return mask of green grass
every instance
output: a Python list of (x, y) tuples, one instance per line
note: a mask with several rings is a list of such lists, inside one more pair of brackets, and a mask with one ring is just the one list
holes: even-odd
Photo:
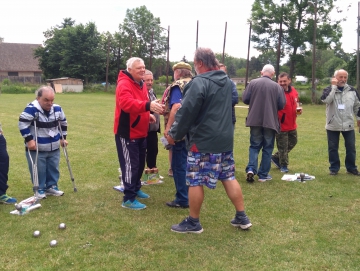
[[(163, 184), (147, 186), (142, 189), (152, 197), (143, 201), (149, 207), (145, 210), (135, 211), (121, 208), (122, 195), (111, 188), (118, 184), (118, 164), (113, 132), (114, 95), (106, 93), (77, 94), (57, 94), (55, 102), (61, 104), (69, 121), (68, 152), (78, 191), (74, 193), (63, 154), (60, 165), (61, 173), (59, 185), (66, 194), (61, 198), (52, 197), (42, 201), (42, 207), (25, 216), (9, 215), (14, 206), (0, 205), (1, 225), (1, 270), (359, 270), (360, 262), (360, 199), (359, 192), (360, 178), (346, 174), (343, 164), (338, 176), (328, 176), (327, 147), (325, 128), (325, 107), (318, 105), (304, 105), (304, 113), (298, 119), (298, 144), (290, 154), (290, 172), (305, 172), (316, 176), (316, 180), (303, 183), (281, 181), (282, 174), (273, 167), (270, 173), (274, 180), (264, 183), (246, 184), (244, 170), (248, 160), (249, 130), (244, 124), (247, 112), (246, 108), (236, 108), (237, 117), (234, 152), (237, 168), (236, 175), (244, 192), (246, 210), (253, 224), (252, 230), (244, 231), (233, 228), (229, 223), (235, 212), (220, 183), (215, 190), (205, 189), (205, 200), (202, 207), (201, 220), (204, 231), (201, 235), (177, 234), (170, 231), (170, 226), (179, 222), (188, 214), (188, 210), (167, 208), (165, 202), (174, 199), (174, 181), (166, 175), (168, 167), (167, 152), (159, 145), (158, 167), (165, 178)], [(10, 158), (9, 187), (8, 194), (21, 200), (32, 195), (32, 188), (24, 151), (23, 142), (17, 127), (18, 117), (28, 102), (34, 98), (34, 94), (1, 94), (0, 99), (0, 117), (7, 141)], [(51, 248), (48, 243), (53, 239), (58, 240), (58, 246)], [(344, 161), (344, 146), (341, 138), (340, 157)], [(62, 222), (66, 223), (67, 229), (61, 232), (57, 227)], [(41, 230), (40, 238), (31, 237), (34, 230)]]

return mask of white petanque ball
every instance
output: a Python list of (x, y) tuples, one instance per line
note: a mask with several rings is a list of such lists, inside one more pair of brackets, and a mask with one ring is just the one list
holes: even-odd
[(37, 230), (33, 232), (33, 236), (35, 237), (39, 237), (40, 235), (40, 231)]
[(59, 229), (66, 229), (66, 224), (64, 223), (60, 223), (59, 225)]
[(50, 247), (55, 247), (57, 245), (57, 241), (55, 240), (50, 241), (50, 245), (49, 243)]

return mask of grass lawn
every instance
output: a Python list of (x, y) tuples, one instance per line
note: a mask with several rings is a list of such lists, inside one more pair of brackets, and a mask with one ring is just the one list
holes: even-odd
[[(325, 122), (325, 105), (304, 105), (304, 113), (298, 119), (298, 144), (290, 154), (290, 173), (303, 172), (316, 176), (315, 180), (304, 183), (281, 181), (282, 173), (272, 166), (271, 173), (273, 180), (265, 183), (246, 183), (244, 170), (248, 160), (249, 130), (244, 123), (248, 110), (244, 108), (236, 108), (237, 117), (234, 154), (237, 168), (236, 176), (242, 187), (245, 199), (246, 212), (254, 225), (249, 231), (234, 229), (229, 222), (236, 213), (221, 184), (214, 190), (205, 189), (205, 199), (200, 217), (204, 232), (200, 234), (178, 234), (170, 231), (170, 226), (181, 221), (188, 214), (188, 210), (167, 208), (165, 202), (174, 198), (174, 181), (166, 175), (168, 167), (167, 151), (159, 143), (158, 168), (165, 178), (163, 184), (144, 186), (143, 190), (152, 198), (141, 201), (149, 206), (146, 210), (134, 211), (121, 208), (122, 194), (111, 188), (118, 184), (118, 163), (113, 133), (114, 95), (103, 93), (87, 94), (57, 94), (55, 101), (63, 107), (69, 123), (68, 152), (78, 191), (74, 192), (63, 154), (60, 163), (61, 175), (58, 187), (66, 193), (63, 197), (50, 197), (41, 201), (42, 207), (27, 215), (17, 216), (8, 213), (15, 208), (10, 205), (0, 205), (1, 227), (1, 270), (359, 270), (360, 262), (360, 177), (348, 175), (343, 165), (345, 152), (342, 138), (340, 142), (341, 170), (337, 176), (329, 176)], [(34, 94), (1, 94), (0, 99), (0, 116), (7, 142), (10, 158), (9, 187), (8, 194), (21, 200), (32, 195), (32, 187), (26, 161), (22, 138), (17, 127), (19, 115), (28, 103), (34, 99)], [(49, 243), (53, 238), (59, 242), (56, 247), (50, 248)], [(67, 224), (66, 230), (60, 231), (57, 226), (62, 222)], [(42, 233), (38, 239), (31, 235), (36, 229)], [(357, 140), (360, 134), (356, 133)]]

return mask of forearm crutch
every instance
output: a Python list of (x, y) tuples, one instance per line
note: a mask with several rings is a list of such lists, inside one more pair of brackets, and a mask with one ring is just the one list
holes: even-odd
[(65, 140), (63, 134), (61, 126), (60, 119), (58, 121), (59, 130), (61, 134), (61, 137), (63, 142), (62, 146), (64, 154), (67, 164), (68, 169), (70, 174), (70, 176), (73, 186), (74, 192), (77, 192), (77, 190), (74, 179), (72, 171), (70, 164), (69, 157), (68, 159), (67, 149), (66, 145), (64, 141)]

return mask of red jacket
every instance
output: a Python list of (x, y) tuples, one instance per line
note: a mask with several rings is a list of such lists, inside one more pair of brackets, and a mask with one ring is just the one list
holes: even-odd
[(114, 122), (114, 134), (118, 135), (124, 138), (133, 139), (146, 138), (148, 133), (150, 110), (150, 103), (147, 89), (143, 82), (140, 84), (134, 81), (131, 75), (126, 71), (120, 71), (118, 78), (116, 92), (116, 102)]
[(295, 130), (297, 127), (296, 120), (297, 116), (296, 111), (298, 101), (299, 103), (298, 93), (294, 87), (290, 86), (289, 87), (289, 91), (284, 91), (286, 99), (286, 104), (284, 108), (284, 109), (278, 111), (278, 115), (280, 123), (280, 128), (281, 132), (285, 132)]

